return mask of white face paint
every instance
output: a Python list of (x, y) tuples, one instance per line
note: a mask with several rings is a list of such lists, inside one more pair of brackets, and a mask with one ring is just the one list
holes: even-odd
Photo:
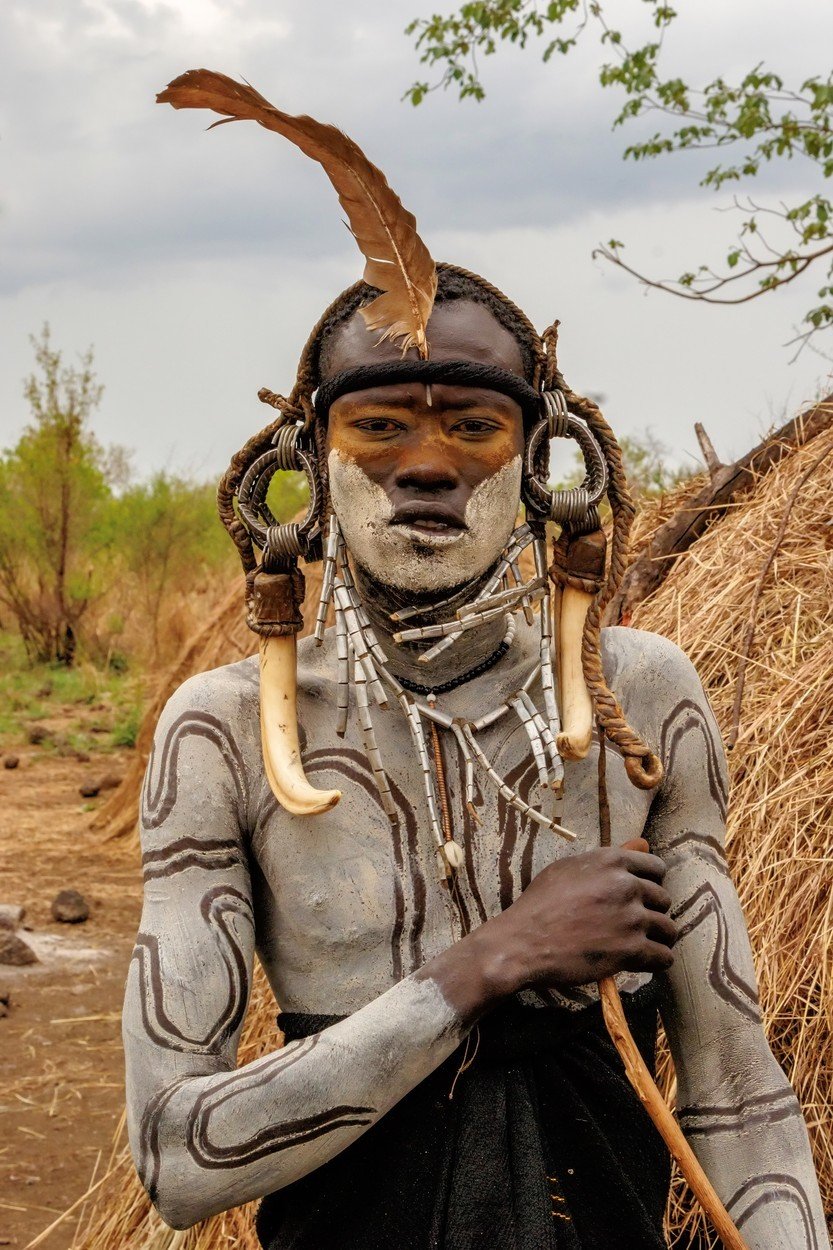
[(433, 535), (402, 525), (390, 525), (394, 510), (387, 493), (354, 462), (333, 449), (328, 456), (330, 496), (348, 548), (357, 563), (374, 578), (399, 589), (425, 593), (445, 590), (480, 576), (497, 560), (516, 524), (520, 495), (522, 462), (520, 454), (474, 488), (465, 510), (465, 529), (454, 533)]

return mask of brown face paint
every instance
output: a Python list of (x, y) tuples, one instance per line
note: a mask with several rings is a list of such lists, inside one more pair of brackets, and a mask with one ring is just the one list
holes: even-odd
[(474, 489), (523, 452), (523, 428), (519, 406), (508, 397), (482, 389), (433, 385), (430, 408), (424, 386), (417, 383), (375, 388), (341, 397), (332, 407), (328, 431), (328, 450), (337, 452), (340, 459), (354, 462), (387, 496), (395, 511), (417, 500), (426, 505), (432, 500), (453, 513), (459, 526)]

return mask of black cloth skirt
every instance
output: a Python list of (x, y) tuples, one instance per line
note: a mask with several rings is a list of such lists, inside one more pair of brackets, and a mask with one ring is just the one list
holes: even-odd
[[(316, 1171), (262, 1200), (256, 1229), (266, 1250), (666, 1250), (662, 1221), (670, 1182), (669, 1154), (625, 1076), (623, 1065), (606, 1031), (598, 1003), (578, 1011), (522, 1005), (512, 1000), (480, 1021), (478, 1051), (473, 1065), (455, 1080), (462, 1061), (462, 1047), (350, 1146)], [(634, 994), (622, 996), (630, 1027), (649, 1068), (653, 1069), (657, 1022), (657, 992), (653, 982)], [(340, 1018), (283, 1013), (278, 1019), (288, 1041), (318, 1032)]]

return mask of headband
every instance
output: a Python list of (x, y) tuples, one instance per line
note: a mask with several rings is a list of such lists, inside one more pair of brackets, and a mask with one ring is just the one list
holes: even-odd
[(384, 386), (404, 382), (445, 383), (450, 385), (479, 386), (501, 393), (515, 400), (521, 408), (525, 422), (535, 422), (543, 416), (541, 393), (518, 375), (502, 368), (471, 361), (402, 360), (359, 366), (340, 372), (320, 385), (313, 398), (316, 416), (323, 421), (327, 418), (331, 405), (343, 395), (375, 386)]

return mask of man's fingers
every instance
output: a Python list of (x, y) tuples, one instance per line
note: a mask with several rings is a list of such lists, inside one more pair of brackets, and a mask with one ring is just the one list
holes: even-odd
[(650, 910), (664, 913), (669, 911), (672, 905), (672, 900), (670, 895), (664, 888), (653, 881), (642, 878), (639, 883), (644, 906)]
[(674, 961), (673, 953), (668, 945), (647, 940), (641, 946), (638, 954), (627, 963), (628, 970), (635, 971), (658, 972), (664, 971), (670, 968)]
[(621, 844), (621, 849), (626, 850), (632, 850), (642, 852), (649, 852), (650, 848), (647, 840), (641, 837), (636, 837)]
[(634, 875), (661, 883), (666, 873), (666, 866), (663, 860), (654, 854), (637, 851), (622, 849), (625, 866)]
[(676, 943), (678, 930), (675, 922), (665, 915), (659, 912), (650, 912), (648, 922), (646, 926), (646, 935), (653, 941), (671, 947)]

